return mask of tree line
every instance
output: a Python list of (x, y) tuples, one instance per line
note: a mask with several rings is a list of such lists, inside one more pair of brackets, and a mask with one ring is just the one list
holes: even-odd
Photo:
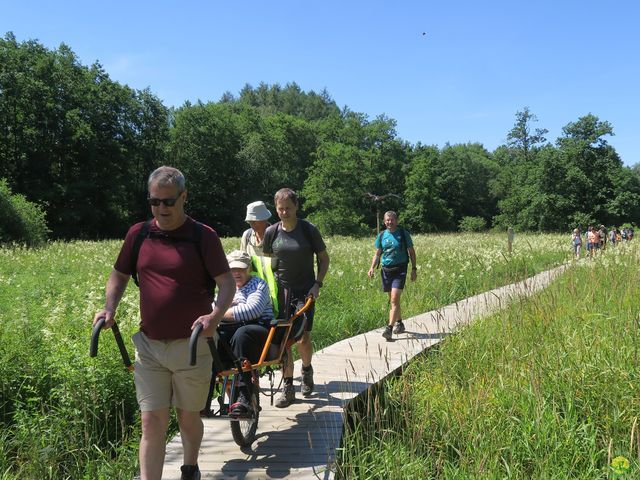
[(113, 81), (99, 63), (84, 67), (66, 44), (51, 50), (33, 40), (20, 42), (9, 32), (0, 42), (0, 176), (6, 188), (42, 209), (52, 238), (121, 238), (129, 225), (150, 215), (145, 203), (147, 175), (157, 166), (168, 163), (184, 171), (189, 187), (188, 213), (218, 230), (221, 235), (237, 235), (245, 228), (244, 207), (250, 201), (263, 200), (270, 204), (274, 192), (285, 185), (301, 193), (303, 212), (327, 234), (362, 235), (376, 229), (378, 213), (389, 209), (400, 210), (401, 222), (416, 232), (512, 227), (518, 230), (563, 230), (592, 223), (615, 225), (640, 220), (640, 178), (637, 168), (627, 168), (606, 138), (614, 134), (612, 125), (590, 113), (568, 124), (554, 144), (546, 140), (546, 129), (535, 128), (538, 118), (526, 107), (516, 113), (514, 126), (507, 134), (507, 143), (490, 152), (479, 143), (436, 146), (408, 143), (397, 136), (395, 120), (384, 115), (373, 118), (337, 105), (328, 92), (304, 92), (297, 84), (246, 86), (236, 95), (227, 92), (216, 102), (185, 103), (179, 108), (168, 108), (149, 89), (137, 90)]

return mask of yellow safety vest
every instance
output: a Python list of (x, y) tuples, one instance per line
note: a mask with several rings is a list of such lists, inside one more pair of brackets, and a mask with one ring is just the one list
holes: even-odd
[(272, 268), (272, 259), (269, 257), (261, 256), (257, 256), (251, 256), (252, 262), (252, 275), (257, 276), (262, 279), (267, 283), (273, 307), (274, 315), (277, 318), (279, 310), (278, 303), (278, 290), (277, 283)]

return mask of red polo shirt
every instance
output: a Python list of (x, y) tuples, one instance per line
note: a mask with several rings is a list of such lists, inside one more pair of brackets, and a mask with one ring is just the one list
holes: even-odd
[[(154, 219), (150, 226), (150, 236), (142, 242), (137, 263), (137, 271), (140, 289), (140, 309), (141, 317), (140, 328), (149, 338), (160, 340), (187, 338), (191, 335), (191, 325), (200, 316), (210, 313), (212, 308), (213, 291), (207, 291), (207, 270), (212, 279), (230, 270), (219, 238), (214, 230), (204, 224), (200, 241), (201, 255), (198, 254), (194, 241), (195, 229), (195, 221), (188, 216), (186, 222), (174, 231), (160, 231)], [(132, 274), (132, 256), (134, 242), (144, 222), (130, 227), (114, 267), (117, 271), (128, 275)]]

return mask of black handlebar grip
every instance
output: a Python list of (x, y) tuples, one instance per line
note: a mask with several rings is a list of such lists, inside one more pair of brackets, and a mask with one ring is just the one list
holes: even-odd
[(103, 327), (107, 317), (102, 317), (98, 319), (98, 320), (93, 329), (92, 334), (90, 347), (90, 351), (89, 353), (90, 357), (96, 357), (98, 349), (98, 341), (100, 333)]
[(112, 327), (112, 330), (118, 347), (124, 364), (127, 369), (131, 369), (132, 364), (127, 350), (124, 344), (119, 328), (115, 322)]
[(196, 366), (197, 348), (197, 341), (204, 326), (199, 322), (194, 328), (189, 341), (189, 366)]

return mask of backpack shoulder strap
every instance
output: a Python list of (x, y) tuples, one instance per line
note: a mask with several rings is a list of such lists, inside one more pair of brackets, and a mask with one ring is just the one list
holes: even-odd
[(253, 229), (251, 228), (249, 228), (243, 233), (242, 242), (244, 245), (248, 245), (250, 237), (252, 233)]
[(398, 227), (400, 228), (401, 242), (401, 249), (404, 249), (402, 250), (406, 251), (408, 250), (406, 238), (406, 232), (404, 228), (402, 227)]
[(278, 235), (281, 227), (281, 221), (276, 223), (274, 228), (269, 227), (266, 231), (264, 236), (262, 246), (263, 244), (263, 251), (265, 246), (267, 246), (269, 251), (274, 252), (272, 247), (274, 241)]
[(300, 223), (301, 221), (303, 233), (306, 239), (313, 249), (312, 227), (310, 222), (304, 219), (299, 219)]
[(211, 276), (207, 268), (202, 251), (202, 236), (204, 228), (203, 224), (199, 221), (195, 221), (193, 241), (194, 243), (207, 277), (207, 291), (213, 292), (216, 286), (215, 280)]
[(145, 221), (135, 239), (133, 247), (131, 262), (131, 267), (132, 271), (131, 276), (136, 286), (139, 286), (139, 281), (137, 273), (137, 263), (139, 256), (140, 251), (143, 241), (148, 238), (152, 219)]
[[(194, 235), (193, 240), (195, 244), (199, 246), (201, 243), (202, 234), (203, 228), (203, 224), (197, 221), (195, 221), (194, 231)], [(199, 252), (201, 253), (200, 250), (199, 248)]]

